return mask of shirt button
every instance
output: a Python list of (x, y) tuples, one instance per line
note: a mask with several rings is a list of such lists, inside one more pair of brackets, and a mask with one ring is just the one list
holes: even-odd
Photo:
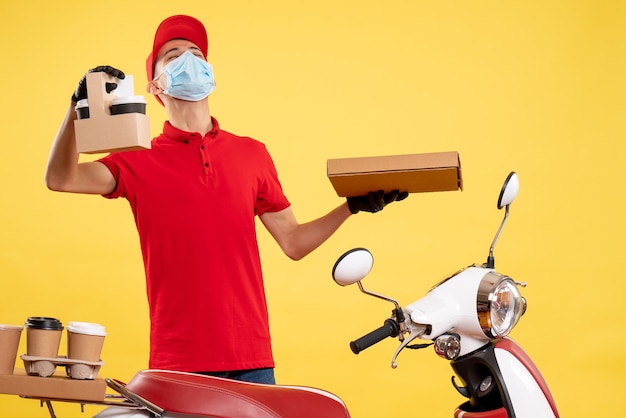
[(186, 143), (184, 144), (188, 144), (189, 142), (190, 141), (186, 139), (184, 142)]
[(201, 145), (200, 148), (204, 150), (205, 146), (204, 148), (204, 145)]
[(204, 166), (207, 167), (209, 166), (209, 163), (204, 163)]

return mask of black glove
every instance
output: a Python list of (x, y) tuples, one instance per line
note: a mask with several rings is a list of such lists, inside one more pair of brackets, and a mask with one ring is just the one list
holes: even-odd
[(373, 213), (380, 211), (388, 204), (394, 201), (400, 201), (408, 197), (408, 192), (399, 192), (399, 190), (394, 190), (386, 195), (382, 189), (376, 192), (370, 192), (365, 196), (347, 197), (348, 206), (352, 214), (356, 214), (360, 211), (372, 212)]
[[(71, 98), (74, 103), (76, 103), (80, 100), (87, 98), (87, 92), (86, 73), (80, 81), (76, 89)], [(89, 70), (88, 73), (97, 72), (104, 72), (109, 75), (119, 79), (124, 79), (125, 75), (122, 71), (110, 66), (99, 66)], [(106, 82), (105, 85), (106, 92), (109, 93), (117, 88), (117, 83)]]

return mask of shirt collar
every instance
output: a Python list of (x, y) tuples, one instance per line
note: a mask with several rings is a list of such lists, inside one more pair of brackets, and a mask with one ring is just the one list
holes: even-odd
[[(188, 143), (192, 141), (200, 141), (203, 139), (201, 134), (197, 132), (189, 132), (181, 130), (171, 125), (169, 121), (165, 121), (163, 129), (163, 134), (170, 139), (174, 140), (179, 142)], [(206, 136), (213, 138), (217, 136), (220, 131), (218, 122), (215, 118), (211, 117), (213, 127), (211, 131), (207, 132)]]

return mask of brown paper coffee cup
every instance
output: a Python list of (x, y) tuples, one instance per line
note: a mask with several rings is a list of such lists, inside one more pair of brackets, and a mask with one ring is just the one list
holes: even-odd
[(20, 340), (23, 327), (15, 325), (0, 325), (0, 375), (13, 374)]
[(52, 330), (44, 330), (40, 329), (26, 328), (27, 344), (27, 355), (30, 356), (50, 358), (57, 358), (62, 335), (62, 331)]
[(42, 317), (30, 317), (25, 324), (26, 329), (27, 351), (27, 355), (36, 357), (57, 358), (63, 329), (61, 322), (54, 318)]
[(74, 360), (83, 360), (93, 362), (99, 362), (106, 334), (104, 327), (98, 324), (81, 322), (70, 322), (67, 327), (68, 345), (68, 349), (67, 358)]

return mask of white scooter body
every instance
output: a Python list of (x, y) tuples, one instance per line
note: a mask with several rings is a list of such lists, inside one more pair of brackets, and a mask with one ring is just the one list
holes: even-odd
[[(476, 315), (476, 299), (467, 295), (477, 295), (480, 283), (488, 276), (499, 276), (494, 270), (481, 267), (469, 267), (448, 279), (432, 290), (423, 298), (407, 306), (404, 310), (405, 314), (414, 324), (430, 324), (429, 333), (420, 334), (419, 339), (434, 339), (446, 333), (454, 333), (460, 336), (461, 346), (458, 357), (471, 357), (473, 352), (488, 351), (492, 349), (494, 356), (475, 369), (481, 369), (487, 363), (492, 370), (492, 385), (499, 385), (498, 389), (509, 405), (501, 411), (503, 417), (510, 416), (540, 418), (559, 417), (555, 403), (543, 378), (534, 364), (522, 349), (512, 339), (505, 337), (494, 341), (492, 348), (490, 338), (486, 337)], [(459, 375), (467, 374), (470, 381), (477, 374), (475, 370), (463, 372), (453, 361), (452, 366), (459, 369)], [(469, 411), (458, 408), (457, 411), (466, 413), (458, 416), (472, 417), (491, 416), (473, 412), (468, 416)], [(486, 376), (480, 376), (483, 381)], [(469, 403), (466, 407), (470, 411)]]
[[(516, 416), (525, 417), (525, 416), (541, 418), (558, 417), (556, 405), (545, 382), (534, 365), (524, 364), (523, 359), (529, 360), (524, 352), (517, 346), (517, 350), (509, 348), (499, 348), (497, 342), (495, 352), (497, 363), (506, 385), (506, 389), (511, 399), (512, 408), (515, 412)], [(521, 359), (516, 356), (522, 356)]]
[(476, 295), (479, 285), (487, 273), (494, 270), (478, 267), (469, 267), (443, 282), (429, 292), (426, 296), (407, 306), (404, 310), (411, 321), (417, 324), (428, 324), (432, 327), (428, 334), (421, 334), (419, 338), (432, 340), (445, 333), (453, 332), (459, 334), (463, 342), (460, 355), (464, 355), (485, 345), (490, 339), (486, 337), (479, 324), (476, 317), (476, 303), (475, 298), (468, 298), (467, 295)]

